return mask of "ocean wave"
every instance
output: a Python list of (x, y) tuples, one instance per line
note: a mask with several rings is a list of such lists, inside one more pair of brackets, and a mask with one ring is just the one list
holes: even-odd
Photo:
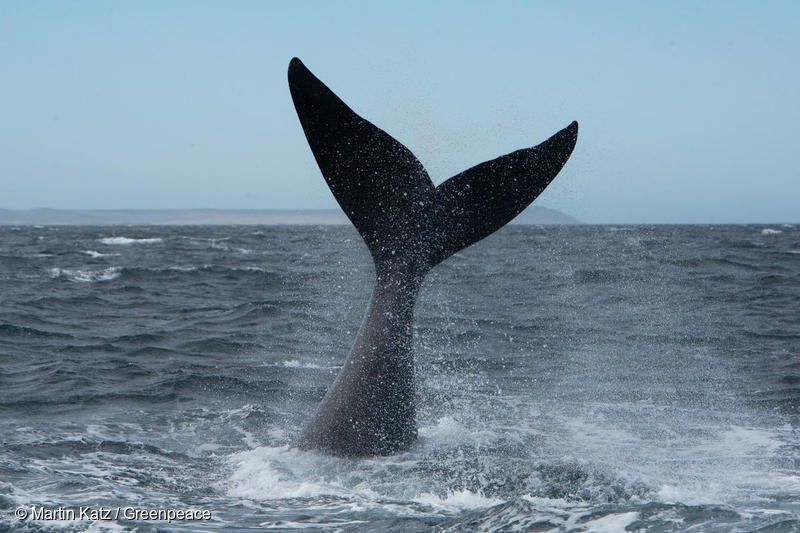
[(90, 282), (107, 281), (115, 279), (121, 275), (122, 267), (110, 267), (105, 269), (93, 271), (89, 270), (65, 269), (56, 267), (49, 270), (50, 278), (59, 278), (63, 277), (71, 281), (80, 282)]
[(83, 250), (82, 253), (89, 256), (93, 258), (98, 258), (105, 257), (118, 256), (121, 254), (117, 253), (102, 253), (97, 251), (91, 250)]
[(163, 239), (159, 237), (153, 238), (140, 238), (118, 237), (107, 237), (98, 239), (99, 242), (108, 245), (121, 245), (144, 244), (151, 244), (162, 243)]
[(74, 337), (71, 335), (62, 333), (40, 330), (35, 328), (10, 324), (0, 324), (0, 335), (12, 337), (20, 336), (29, 337), (49, 337), (72, 338)]
[[(225, 241), (229, 241), (233, 237), (225, 237), (203, 238), (182, 235), (178, 237), (194, 244), (206, 245), (212, 249), (238, 253), (240, 254), (247, 255), (254, 252), (252, 249), (225, 244)], [(260, 232), (257, 232), (250, 235), (258, 234)]]
[(285, 446), (280, 447), (263, 447), (236, 453), (228, 458), (228, 462), (233, 468), (233, 472), (225, 484), (228, 496), (260, 500), (273, 499), (315, 498), (321, 496), (353, 497), (353, 491), (334, 478), (329, 480), (320, 475), (314, 476), (310, 474), (316, 471), (321, 472), (333, 470), (333, 463), (341, 460), (312, 452), (305, 452)]
[(597, 268), (598, 269), (579, 269), (573, 272), (573, 278), (580, 283), (611, 283), (619, 281), (623, 279), (622, 273), (614, 270)]
[(253, 250), (245, 248), (239, 247), (230, 246), (225, 244), (220, 244), (218, 240), (211, 239), (210, 246), (213, 250), (214, 249), (231, 252), (239, 253), (245, 255), (253, 253)]
[(468, 445), (482, 447), (489, 446), (505, 436), (490, 430), (483, 430), (467, 427), (451, 416), (447, 415), (438, 419), (434, 424), (421, 426), (418, 430), (421, 443), (426, 444), (434, 448), (439, 448), (443, 446), (461, 446)]
[[(447, 532), (466, 531), (548, 531), (571, 532), (614, 533), (627, 531), (629, 526), (639, 522), (644, 512), (628, 506), (608, 506), (604, 508), (593, 508), (573, 502), (561, 502), (557, 500), (524, 497), (508, 503), (491, 507), (481, 512), (466, 513), (440, 526), (440, 530)], [(662, 531), (663, 522), (656, 520), (654, 525)], [(665, 523), (673, 524), (675, 520)], [(676, 531), (670, 528), (663, 530)], [(641, 531), (644, 527), (635, 529)]]
[(134, 269), (141, 271), (147, 271), (155, 273), (160, 273), (172, 271), (177, 272), (198, 272), (198, 271), (223, 273), (240, 272), (255, 272), (270, 273), (266, 268), (262, 267), (253, 266), (231, 267), (206, 264), (200, 266), (175, 265), (166, 268)]
[[(213, 279), (239, 283), (251, 280), (260, 284), (265, 288), (286, 286), (287, 281), (283, 275), (262, 267), (251, 266), (231, 267), (216, 265), (204, 265), (200, 266), (172, 266), (164, 268), (130, 267), (114, 266), (101, 269), (75, 268), (53, 267), (43, 271), (50, 279), (63, 279), (74, 282), (88, 283), (103, 282), (116, 280), (129, 284), (127, 288), (138, 290), (150, 283), (159, 281), (173, 283), (189, 282), (191, 279), (208, 281)], [(34, 277), (41, 277), (43, 273), (35, 273)], [(288, 302), (278, 302), (282, 305)], [(270, 312), (275, 310), (265, 309)]]
[[(477, 510), (502, 504), (504, 500), (465, 489), (455, 489), (439, 495), (432, 491), (433, 486), (417, 487), (412, 475), (404, 491), (410, 491), (406, 501), (385, 493), (387, 489), (391, 493), (398, 488), (392, 482), (385, 486), (373, 476), (381, 477), (375, 470), (413, 468), (414, 462), (398, 457), (369, 459), (355, 463), (351, 460), (285, 446), (271, 447), (265, 446), (232, 454), (226, 459), (232, 470), (230, 476), (220, 484), (228, 496), (259, 501), (270, 500), (303, 500), (306, 506), (314, 506), (326, 501), (337, 507), (360, 512), (370, 509), (380, 509), (383, 513), (426, 516), (441, 516), (442, 512), (449, 514), (467, 510)], [(317, 503), (309, 503), (308, 499), (315, 499)]]
[(761, 235), (774, 235), (781, 234), (783, 230), (779, 230), (771, 228), (766, 228), (761, 230)]
[[(467, 530), (492, 531), (514, 524), (520, 530), (535, 529), (536, 525), (551, 524), (554, 531), (587, 531), (577, 526), (578, 522), (589, 523), (596, 527), (590, 531), (617, 531), (614, 526), (631, 524), (639, 515), (635, 505), (609, 505), (606, 510), (583, 500), (526, 495), (497, 494), (497, 488), (491, 481), (495, 472), (483, 471), (473, 487), (467, 487), (460, 481), (441, 490), (441, 481), (429, 472), (421, 471), (419, 458), (406, 454), (398, 456), (354, 461), (288, 447), (261, 447), (232, 454), (225, 459), (232, 471), (219, 487), (230, 497), (259, 502), (285, 510), (300, 504), (309, 516), (361, 518), (378, 515), (390, 520), (400, 519), (407, 525), (410, 520), (434, 520), (443, 531), (460, 531)], [(451, 467), (460, 469), (463, 462), (476, 460), (462, 449), (452, 464), (435, 461), (445, 476)], [(303, 522), (306, 527), (319, 525), (315, 520)]]
[[(408, 451), (389, 457), (345, 459), (288, 447), (320, 400), (349, 349), (372, 286), (372, 266), (355, 230), (237, 228), (65, 228), (23, 234), (6, 232), (0, 277), (6, 302), (0, 322), (4, 367), (0, 377), (0, 432), (7, 443), (0, 468), (0, 505), (130, 505), (140, 507), (199, 501), (209, 509), (227, 509), (210, 524), (162, 524), (165, 528), (444, 531), (794, 530), (800, 528), (797, 424), (800, 371), (797, 360), (795, 258), (800, 258), (799, 232), (777, 224), (718, 228), (709, 234), (703, 227), (634, 228), (632, 233), (610, 233), (602, 227), (507, 229), (444, 265), (421, 291), (416, 336), (419, 438)], [(82, 531), (90, 524), (59, 526), (0, 518), (0, 529)], [(163, 238), (163, 243), (112, 247), (97, 241), (108, 234)], [(212, 248), (208, 237), (227, 236), (216, 244), (256, 250), (251, 256)], [(104, 268), (119, 266), (119, 278), (100, 282)], [(613, 300), (600, 285), (612, 282), (623, 291)], [(513, 262), (506, 258), (511, 247), (531, 249)], [(77, 270), (97, 283), (72, 282)], [(767, 227), (783, 230), (783, 236), (759, 235)], [(119, 252), (119, 257), (95, 257), (92, 253)], [(55, 257), (26, 259), (46, 251)], [(51, 281), (49, 267), (61, 267)], [(266, 236), (248, 237), (256, 229)]]
[(302, 362), (296, 359), (285, 361), (280, 365), (289, 368), (295, 368), (318, 369), (322, 369), (333, 368), (331, 367), (325, 366), (310, 362)]
[(280, 279), (279, 275), (262, 267), (252, 266), (231, 267), (214, 265), (188, 266), (175, 265), (164, 268), (126, 267), (115, 266), (99, 270), (60, 268), (56, 267), (47, 270), (51, 278), (65, 278), (71, 281), (92, 282), (114, 280), (121, 276), (123, 280), (136, 281), (150, 281), (165, 277), (175, 279), (183, 276), (192, 277), (211, 275), (224, 276), (229, 279), (253, 277), (266, 278), (268, 283)]
[(505, 501), (497, 498), (488, 497), (479, 491), (477, 492), (472, 492), (468, 490), (450, 491), (442, 497), (431, 493), (423, 493), (413, 499), (415, 502), (449, 512), (459, 512), (465, 510), (484, 509), (505, 503)]
[(209, 337), (204, 339), (187, 341), (180, 344), (178, 348), (188, 353), (205, 354), (229, 354), (254, 353), (264, 349), (263, 345), (255, 343), (240, 342), (218, 337)]

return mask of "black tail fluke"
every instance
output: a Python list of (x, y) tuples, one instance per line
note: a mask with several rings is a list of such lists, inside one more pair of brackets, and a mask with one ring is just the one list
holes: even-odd
[(519, 150), (467, 170), (434, 187), (426, 171), (411, 151), (389, 135), (355, 113), (296, 58), (290, 62), (288, 75), (291, 94), (306, 137), (324, 177), (335, 197), (366, 243), (378, 267), (387, 262), (410, 261), (425, 271), (462, 249), (482, 239), (508, 223), (531, 203), (555, 177), (567, 161), (576, 143), (578, 127), (576, 121), (536, 147)]
[(435, 189), (423, 166), (407, 148), (389, 135), (355, 113), (306, 68), (298, 58), (290, 62), (288, 75), (290, 89), (297, 113), (312, 151), (326, 181), (339, 204), (360, 233), (377, 262), (397, 255), (410, 244), (404, 240), (410, 235), (419, 233), (414, 228), (414, 222), (420, 218), (421, 202), (426, 202)]
[(462, 249), (482, 239), (501, 228), (518, 215), (539, 196), (564, 166), (577, 143), (578, 123), (573, 121), (570, 125), (535, 147), (518, 150), (490, 161), (479, 164), (447, 180), (436, 188), (432, 205), (433, 214), (432, 219), (438, 230), (432, 257), (433, 265), (437, 264)]

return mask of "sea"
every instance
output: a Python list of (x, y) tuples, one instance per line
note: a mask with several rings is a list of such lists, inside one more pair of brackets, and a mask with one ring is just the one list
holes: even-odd
[(317, 531), (800, 532), (800, 224), (757, 225), (510, 226), (445, 261), (429, 275), (420, 293), (414, 325), (419, 439), (409, 451), (386, 457), (343, 459), (291, 446), (345, 361), (369, 301), (375, 274), (368, 252), (353, 227), (344, 226), (0, 226), (0, 531), (72, 532), (89, 531)]

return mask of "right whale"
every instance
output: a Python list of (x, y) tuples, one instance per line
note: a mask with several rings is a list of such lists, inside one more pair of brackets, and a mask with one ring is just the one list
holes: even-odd
[(409, 448), (417, 436), (412, 345), (413, 306), (425, 275), (435, 266), (457, 252), (498, 230), (520, 213), (548, 186), (565, 164), (577, 141), (578, 125), (576, 121), (535, 147), (518, 150), (470, 168), (435, 187), (423, 167), (410, 150), (379, 128), (355, 113), (295, 57), (289, 64), (288, 81), (297, 114), (316, 161), (332, 193), (365, 242), (375, 263), (376, 283), (369, 307), (348, 359), (296, 443), (301, 449), (318, 449), (335, 455), (352, 457), (391, 454)]

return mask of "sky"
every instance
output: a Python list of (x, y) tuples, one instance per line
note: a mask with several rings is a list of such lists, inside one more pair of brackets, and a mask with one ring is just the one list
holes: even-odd
[(590, 223), (749, 223), (800, 222), (800, 68), (800, 1), (692, 2), (450, 2), (242, 1), (32, 2), (0, 2), (0, 208), (129, 209), (325, 209), (337, 206), (313, 160), (295, 113), (286, 81), (287, 62), (296, 55), (358, 113), (412, 149), (437, 184), (475, 164), (540, 142), (575, 119), (580, 123), (579, 141), (569, 163), (536, 202)]

